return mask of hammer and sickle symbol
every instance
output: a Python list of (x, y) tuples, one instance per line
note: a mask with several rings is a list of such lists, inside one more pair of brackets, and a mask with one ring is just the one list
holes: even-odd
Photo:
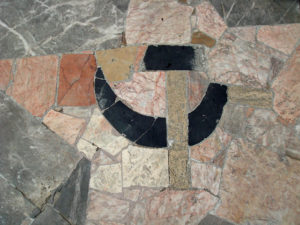
[[(108, 120), (115, 129), (131, 141), (139, 145), (158, 148), (167, 147), (167, 139), (166, 118), (160, 117), (155, 118), (150, 116), (143, 115), (134, 111), (125, 105), (121, 100), (117, 100), (117, 97), (106, 80), (101, 68), (99, 67), (95, 76), (95, 92), (99, 107), (103, 112), (104, 117)], [(189, 124), (188, 129), (188, 143), (190, 146), (198, 143), (209, 136), (215, 129), (222, 115), (223, 108), (227, 101), (227, 86), (214, 83), (210, 83), (204, 96), (201, 103), (191, 112), (188, 115)], [(159, 46), (148, 46), (147, 50), (144, 57), (144, 63), (145, 71), (180, 70), (194, 70), (198, 60), (197, 55), (194, 48), (190, 46), (173, 46), (161, 45)]]

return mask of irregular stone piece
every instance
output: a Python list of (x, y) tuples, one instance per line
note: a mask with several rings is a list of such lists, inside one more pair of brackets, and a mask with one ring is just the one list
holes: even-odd
[(116, 155), (117, 154), (129, 144), (128, 140), (122, 136), (114, 129), (100, 112), (98, 109), (95, 109), (92, 116), (90, 121), (83, 136), (83, 138), (94, 144), (100, 148), (106, 151), (112, 155)]
[(190, 184), (189, 179), (189, 172), (187, 164), (188, 162), (188, 123), (187, 112), (188, 114), (187, 105), (187, 81), (188, 71), (171, 71), (167, 73), (167, 91), (168, 113), (168, 143), (170, 148), (169, 151), (169, 160), (170, 182), (170, 186), (177, 188), (188, 188)]
[(138, 185), (142, 186), (155, 187), (164, 187), (168, 186), (169, 182), (168, 165), (168, 151), (165, 149), (158, 149), (144, 148), (130, 145), (129, 147), (122, 152), (122, 156), (123, 164), (122, 162), (123, 178), (123, 186), (128, 187)]
[(19, 59), (17, 61), (17, 71), (15, 75), (13, 85), (8, 88), (7, 94), (11, 96), (20, 104), (28, 110), (32, 115), (40, 117), (54, 104), (55, 100), (56, 83), (57, 79), (58, 61), (58, 56), (42, 56), (40, 57), (35, 57)]
[(17, 187), (21, 192), (37, 206), (41, 207), (49, 196), (51, 191), (57, 188), (66, 178), (71, 172), (80, 158), (77, 151), (42, 125), (41, 122), (31, 116), (28, 112), (18, 105), (9, 97), (5, 96), (0, 91), (0, 127), (6, 129), (0, 129), (0, 174), (8, 180), (12, 184)]
[(13, 77), (12, 70), (13, 60), (0, 60), (0, 90), (1, 90), (5, 91), (7, 88), (9, 83), (12, 79)]
[(189, 95), (189, 112), (193, 111), (200, 103), (202, 100), (205, 94), (208, 84), (207, 75), (203, 72), (201, 72), (191, 71), (188, 78), (189, 78), (189, 91), (188, 89)]
[(165, 72), (137, 72), (139, 73), (134, 73), (132, 79), (129, 81), (120, 82), (112, 84), (112, 88), (118, 97), (126, 102), (135, 111), (144, 115), (148, 115), (157, 117), (165, 117), (166, 104), (165, 87)]
[(256, 42), (256, 27), (254, 26), (251, 26), (247, 27), (232, 27), (228, 28), (228, 32), (233, 34), (239, 38), (245, 41), (251, 42), (254, 43)]
[(168, 1), (158, 1), (154, 0), (146, 1), (134, 0), (130, 2), (126, 22), (126, 39), (128, 44), (146, 43), (159, 44), (161, 43), (166, 44), (182, 44), (190, 42), (190, 34), (191, 32), (190, 19), (193, 9), (192, 7), (179, 4), (176, 0)]
[(285, 24), (287, 25), (269, 26), (262, 26), (258, 31), (257, 36), (257, 40), (262, 42), (267, 45), (271, 47), (279, 50), (286, 54), (291, 54), (292, 52), (295, 48), (300, 36), (300, 24)]
[(204, 1), (196, 7), (197, 24), (197, 28), (202, 32), (203, 32), (207, 34), (215, 39), (219, 39), (220, 37), (226, 29), (227, 27), (225, 23), (218, 13), (211, 4), (211, 3), (207, 1)]
[(122, 48), (105, 50), (98, 51), (96, 52), (97, 60), (98, 67), (101, 67), (107, 81), (110, 82), (120, 81), (128, 79), (133, 68), (136, 58), (138, 47), (134, 46), (130, 46)]
[(214, 46), (216, 42), (215, 40), (202, 32), (195, 32), (192, 34), (192, 38), (191, 43), (194, 44), (199, 44), (204, 45), (210, 48)]
[(300, 115), (300, 45), (296, 50), (296, 51), (287, 63), (273, 83), (272, 87), (274, 91), (274, 110), (285, 120), (289, 123), (293, 123)]
[(66, 106), (68, 107), (63, 107), (62, 112), (65, 114), (76, 117), (83, 118), (90, 118), (92, 114), (92, 108), (90, 107), (70, 107)]
[(12, 224), (21, 224), (23, 220), (31, 215), (32, 211), (36, 208), (33, 204), (23, 197), (22, 193), (18, 191), (6, 182), (8, 181), (4, 179), (4, 178), (0, 176), (0, 200), (1, 204), (0, 211), (0, 223), (1, 225)]
[(81, 119), (70, 116), (52, 110), (47, 113), (43, 120), (43, 123), (51, 130), (67, 141), (71, 145), (75, 143), (76, 139), (82, 130), (85, 126), (86, 123), (84, 119)]
[(232, 86), (228, 88), (228, 93), (229, 101), (233, 103), (243, 104), (248, 105), (251, 107), (272, 108), (272, 92), (268, 90), (255, 89), (251, 89), (243, 87), (236, 86)]
[(249, 223), (250, 224), (282, 224), (286, 225), (291, 224), (297, 224), (299, 220), (300, 199), (298, 198), (300, 179), (298, 175), (300, 171), (300, 161), (289, 159), (287, 163), (280, 161), (277, 155), (269, 150), (250, 143), (242, 139), (237, 139), (232, 142), (228, 150), (226, 163), (224, 168), (220, 194), (221, 200), (221, 204), (217, 209), (216, 214), (221, 217), (239, 224)]
[(91, 174), (90, 187), (97, 190), (102, 191), (113, 193), (121, 193), (122, 191), (122, 181), (121, 164), (104, 165), (100, 165), (97, 163), (92, 162)]
[(60, 191), (60, 195), (57, 201), (55, 202), (54, 207), (56, 209), (66, 218), (74, 224), (79, 225), (85, 225), (87, 204), (88, 194), (89, 188), (90, 174), (91, 164), (89, 160), (82, 158), (79, 162), (77, 166), (69, 178)]
[(222, 172), (221, 168), (219, 168), (209, 164), (202, 164), (194, 162), (192, 162), (191, 165), (191, 171), (192, 187), (199, 188), (207, 189), (212, 193), (216, 195), (218, 195), (220, 182), (221, 176), (221, 172)]
[(96, 152), (97, 148), (98, 147), (94, 145), (87, 141), (82, 138), (78, 141), (77, 146), (77, 147), (80, 152), (83, 152), (88, 159), (91, 160)]
[(123, 191), (124, 195), (124, 198), (131, 201), (137, 201), (139, 197), (141, 190), (139, 189), (124, 189)]
[(64, 218), (51, 207), (49, 206), (47, 206), (45, 210), (36, 218), (32, 224), (33, 225), (47, 225), (45, 224), (54, 225), (70, 225)]
[(198, 224), (201, 225), (234, 225), (234, 224), (224, 220), (225, 219), (222, 219), (214, 215), (209, 214)]
[(96, 191), (92, 190), (90, 190), (89, 195), (89, 203), (87, 213), (87, 224), (99, 224), (99, 221), (101, 221), (100, 224), (102, 224), (102, 222), (117, 222), (121, 223), (124, 222), (125, 217), (129, 211), (129, 202), (127, 201), (121, 200), (110, 195), (105, 195)]
[(287, 149), (286, 151), (286, 155), (294, 159), (299, 160), (300, 160), (300, 148), (297, 150), (291, 149)]
[[(120, 160), (117, 160), (117, 155), (113, 160), (110, 156), (106, 155), (108, 154), (103, 152), (105, 151), (100, 151), (98, 150), (94, 155), (93, 159), (92, 160), (93, 164), (98, 165), (96, 166), (103, 165), (108, 165), (115, 164), (117, 162), (121, 162), (121, 158)], [(121, 154), (122, 153), (118, 154), (121, 155)]]
[(267, 54), (251, 45), (247, 42), (237, 38), (229, 33), (226, 33), (216, 46), (208, 55), (208, 73), (214, 81), (219, 82), (252, 87), (256, 88), (261, 87), (267, 87), (268, 76), (270, 76), (272, 71), (270, 70), (271, 66), (271, 57)]
[(94, 83), (94, 75), (96, 71), (96, 61), (94, 55), (86, 54), (69, 54), (67, 55), (63, 55), (60, 64), (59, 86), (58, 91), (58, 97), (57, 99), (58, 105), (65, 106), (88, 106), (96, 103), (96, 101), (93, 89)]

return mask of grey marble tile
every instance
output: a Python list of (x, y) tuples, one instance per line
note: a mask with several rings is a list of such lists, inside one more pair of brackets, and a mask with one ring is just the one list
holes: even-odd
[(50, 206), (46, 206), (45, 210), (36, 218), (32, 224), (33, 225), (70, 225), (70, 223), (65, 220), (62, 216), (51, 207)]
[(28, 200), (24, 198), (22, 194), (13, 187), (12, 186), (8, 184), (6, 180), (0, 176), (0, 225), (17, 224), (21, 224), (21, 222), (29, 216), (35, 208), (35, 206), (28, 201)]
[(34, 118), (26, 111), (18, 105), (9, 97), (0, 92), (0, 173), (10, 183), (15, 186), (30, 200), (37, 206), (41, 207), (44, 203), (47, 197), (50, 196), (50, 192), (57, 188), (70, 174), (80, 159), (79, 153), (72, 147), (55, 134), (42, 125), (41, 122)]
[(7, 58), (20, 57), (30, 55), (39, 55), (70, 52), (86, 50), (93, 50), (114, 47), (119, 47), (121, 43), (121, 35), (124, 30), (124, 23), (127, 11), (129, 0), (66, 0), (62, 1), (58, 0), (2, 0), (0, 3), (0, 45), (1, 47), (0, 58)]
[(260, 25), (269, 25), (291, 23), (300, 23), (300, 12), (298, 0), (210, 0), (223, 19), (225, 20), (228, 26), (232, 27), (237, 26)]

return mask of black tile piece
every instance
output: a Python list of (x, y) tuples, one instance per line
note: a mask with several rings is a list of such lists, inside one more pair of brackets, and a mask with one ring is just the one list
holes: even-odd
[(104, 74), (101, 68), (100, 67), (97, 69), (96, 76), (95, 74), (96, 78), (104, 80), (105, 79)]
[(115, 103), (116, 96), (115, 94), (105, 80), (97, 79), (95, 79), (95, 91), (96, 99), (101, 110), (104, 110), (108, 108)]
[(213, 215), (209, 214), (198, 224), (201, 225), (233, 225), (235, 224), (225, 221), (225, 220)]
[(208, 87), (206, 94), (199, 106), (192, 112), (188, 114), (189, 124), (189, 145), (194, 145), (200, 142), (211, 134), (216, 127), (220, 118), (222, 114), (223, 108), (227, 101), (227, 87), (219, 84), (211, 83)]
[(105, 111), (103, 114), (106, 118), (118, 132), (125, 135), (129, 140), (134, 142), (135, 141), (140, 137), (148, 130), (150, 129), (154, 121), (154, 118), (149, 116), (145, 116), (138, 113), (129, 108), (124, 104), (120, 101), (118, 101), (118, 102)]
[(190, 46), (176, 46), (160, 45), (158, 46), (149, 46), (146, 52), (144, 59), (145, 69), (148, 70), (192, 70), (195, 56), (194, 48)]
[(167, 147), (167, 139), (166, 122), (166, 118), (157, 118), (154, 123), (150, 130), (145, 133), (136, 143), (143, 146), (152, 147), (158, 148)]
[(298, 0), (221, 0), (210, 0), (222, 18), (226, 18), (226, 22), (228, 26), (233, 27), (237, 26), (260, 25), (271, 25), (289, 23), (300, 23), (300, 15), (297, 8)]
[(57, 201), (55, 202), (54, 207), (56, 209), (66, 218), (74, 224), (79, 225), (83, 225), (85, 224), (87, 204), (88, 194), (89, 188), (90, 172), (91, 162), (85, 158), (82, 158), (79, 162), (77, 166), (69, 178), (66, 183), (62, 188), (60, 192), (60, 195)]

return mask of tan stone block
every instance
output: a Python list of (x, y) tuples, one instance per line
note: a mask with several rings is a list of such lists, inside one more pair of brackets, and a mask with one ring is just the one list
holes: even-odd
[(212, 38), (202, 32), (195, 32), (192, 34), (192, 38), (191, 43), (194, 44), (201, 44), (211, 48), (212, 47), (214, 46), (216, 42), (215, 39)]
[(183, 151), (179, 151), (169, 150), (169, 161), (170, 185), (172, 188), (179, 189), (186, 189), (190, 187), (190, 171), (188, 161), (188, 153), (187, 149)]
[(137, 54), (138, 47), (134, 46), (129, 46), (131, 47), (126, 47), (122, 48), (105, 50), (98, 51), (96, 52), (97, 60), (97, 64), (101, 67), (107, 81), (110, 82), (120, 81), (128, 79), (130, 75), (131, 71), (133, 71), (133, 66), (135, 62)]
[(228, 87), (228, 93), (229, 101), (233, 103), (238, 103), (248, 105), (252, 107), (271, 108), (272, 108), (272, 93), (273, 92), (259, 89), (251, 89), (243, 87), (238, 86)]

